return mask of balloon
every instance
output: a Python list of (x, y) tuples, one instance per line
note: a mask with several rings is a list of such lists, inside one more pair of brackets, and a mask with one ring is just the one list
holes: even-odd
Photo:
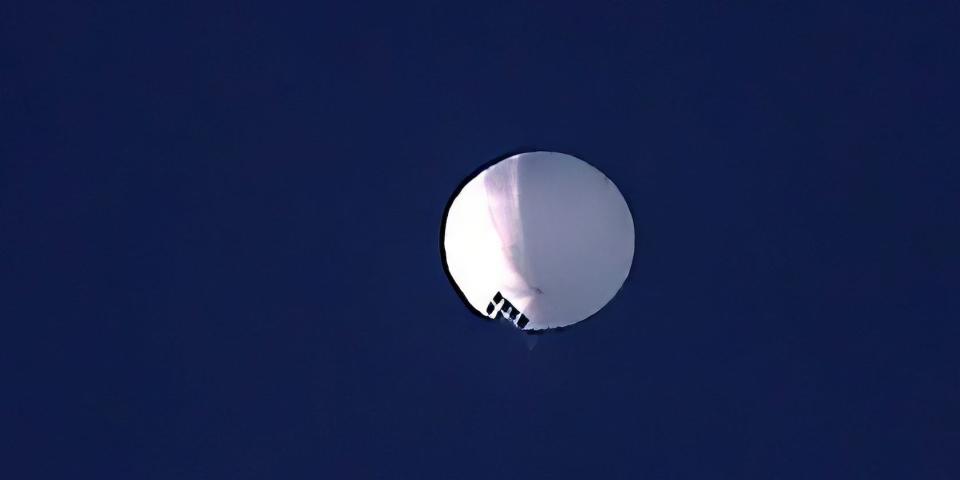
[(625, 199), (613, 182), (597, 169), (576, 157), (556, 152), (537, 151), (518, 154), (504, 159), (481, 171), (463, 185), (450, 202), (442, 227), (441, 248), (445, 268), (454, 286), (468, 305), (479, 314), (491, 319), (504, 319), (528, 333), (572, 325), (593, 315), (609, 302), (621, 288), (630, 271), (634, 252), (634, 223)]

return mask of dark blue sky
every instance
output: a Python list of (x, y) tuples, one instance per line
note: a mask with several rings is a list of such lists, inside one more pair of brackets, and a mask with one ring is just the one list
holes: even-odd
[[(676, 2), (378, 3), (336, 2), (9, 2), (0, 5), (0, 307), (4, 395), (0, 475), (5, 478), (190, 479), (366, 478), (957, 479), (960, 475), (960, 329), (958, 309), (960, 55), (957, 2), (780, 2), (754, 6)], [(639, 235), (633, 271), (622, 293), (595, 318), (565, 333), (543, 336), (531, 352), (517, 333), (478, 320), (460, 302), (441, 269), (438, 240), (442, 211), (457, 184), (479, 165), (510, 152), (533, 148), (574, 153), (607, 173), (629, 200)]]

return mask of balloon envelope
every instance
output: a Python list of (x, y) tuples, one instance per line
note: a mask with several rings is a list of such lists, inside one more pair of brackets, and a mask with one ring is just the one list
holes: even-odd
[(454, 197), (449, 206), (442, 228), (442, 245), (445, 267), (454, 284), (470, 307), (486, 317), (507, 319), (523, 330), (532, 331), (569, 326), (595, 314), (616, 295), (630, 271), (634, 252), (634, 225), (630, 211), (620, 191), (604, 174), (584, 161), (562, 153), (537, 151), (515, 155), (497, 162), (470, 179)]

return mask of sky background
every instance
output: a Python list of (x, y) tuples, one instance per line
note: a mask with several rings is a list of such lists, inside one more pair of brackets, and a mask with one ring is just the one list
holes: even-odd
[[(708, 2), (125, 2), (11, 1), (0, 4), (0, 343), (0, 476), (13, 479), (562, 478), (960, 479), (960, 376), (958, 163), (960, 57), (957, 2), (768, 2), (751, 6)], [(639, 236), (633, 270), (621, 294), (593, 319), (561, 334), (542, 336), (532, 352), (517, 332), (481, 321), (468, 311), (449, 284), (439, 261), (439, 231), (442, 212), (454, 188), (480, 164), (527, 148), (557, 150), (584, 158), (611, 178), (629, 201)]]

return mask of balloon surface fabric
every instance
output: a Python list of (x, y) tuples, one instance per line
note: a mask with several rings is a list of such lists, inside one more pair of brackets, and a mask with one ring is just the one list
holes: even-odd
[(613, 182), (597, 169), (576, 157), (560, 153), (539, 151), (518, 154), (504, 159), (481, 171), (455, 193), (444, 218), (441, 245), (446, 270), (455, 287), (469, 306), (484, 317), (505, 319), (524, 331), (533, 332), (572, 325), (596, 313), (617, 294), (629, 274), (634, 254), (634, 223), (625, 199)]

